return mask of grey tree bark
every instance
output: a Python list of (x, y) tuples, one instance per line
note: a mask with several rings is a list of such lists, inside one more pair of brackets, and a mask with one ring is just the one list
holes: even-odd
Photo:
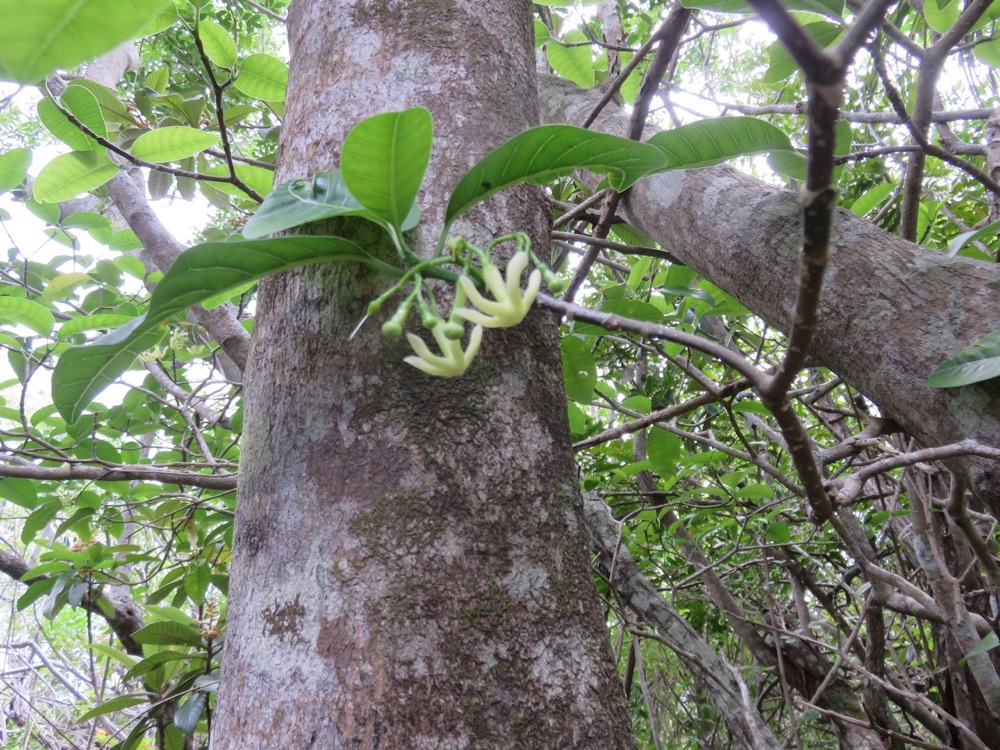
[[(478, 361), (464, 378), (431, 379), (402, 362), (404, 345), (387, 341), (371, 322), (352, 340), (349, 333), (385, 280), (353, 267), (319, 267), (277, 276), (262, 285), (246, 381), (246, 415), (226, 645), (218, 714), (213, 723), (213, 749), (338, 748), (625, 748), (632, 745), (629, 719), (593, 586), (563, 400), (555, 321), (539, 311), (515, 331), (487, 332)], [(420, 205), (426, 221), (439, 226), (446, 198), (457, 179), (484, 151), (537, 121), (529, 3), (516, 0), (441, 3), (297, 0), (288, 19), (291, 73), (277, 181), (335, 167), (339, 145), (356, 121), (380, 111), (426, 105), (436, 118), (435, 148)], [(517, 228), (545, 238), (544, 200), (531, 188), (492, 200), (459, 230), (476, 243)], [(384, 241), (367, 227), (337, 225), (373, 252), (388, 252)], [(432, 231), (421, 237), (423, 251), (433, 250)]]

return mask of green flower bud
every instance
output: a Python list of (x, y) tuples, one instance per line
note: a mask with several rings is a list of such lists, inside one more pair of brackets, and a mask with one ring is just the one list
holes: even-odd
[(378, 314), (381, 310), (383, 305), (383, 301), (380, 297), (370, 302), (367, 308), (367, 316), (374, 316)]
[(456, 320), (450, 320), (444, 324), (443, 331), (445, 337), (450, 340), (461, 340), (465, 333), (465, 327), (463, 323)]
[(396, 339), (400, 338), (403, 332), (403, 325), (394, 317), (386, 321), (381, 328), (383, 335), (390, 339)]

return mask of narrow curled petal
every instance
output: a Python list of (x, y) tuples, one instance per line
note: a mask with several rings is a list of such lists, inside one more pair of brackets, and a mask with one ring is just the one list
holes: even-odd
[(502, 278), (496, 266), (489, 264), (483, 269), (484, 283), (496, 299), (492, 300), (486, 299), (467, 276), (460, 277), (459, 283), (469, 300), (477, 309), (473, 310), (456, 305), (453, 313), (476, 324), (492, 328), (499, 328), (515, 326), (522, 322), (537, 296), (541, 282), (541, 273), (536, 269), (530, 274), (527, 287), (523, 294), (520, 288), (520, 277), (530, 261), (526, 252), (516, 253), (508, 264), (506, 280)]
[(482, 328), (476, 325), (470, 334), (469, 343), (464, 352), (460, 341), (448, 339), (442, 331), (443, 326), (436, 326), (432, 332), (441, 350), (442, 355), (435, 355), (421, 338), (413, 334), (407, 334), (407, 339), (416, 354), (403, 358), (405, 362), (432, 376), (445, 377), (457, 377), (463, 375), (478, 352), (482, 337)]
[(523, 272), (528, 265), (529, 260), (526, 252), (517, 252), (511, 259), (507, 266), (506, 281), (506, 290), (507, 296), (511, 299), (521, 299), (520, 279)]

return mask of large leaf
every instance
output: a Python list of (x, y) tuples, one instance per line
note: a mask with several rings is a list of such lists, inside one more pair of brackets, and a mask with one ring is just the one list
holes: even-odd
[(139, 643), (153, 645), (188, 645), (199, 646), (203, 645), (203, 639), (200, 631), (192, 626), (172, 621), (158, 621), (145, 626), (136, 631), (133, 636)]
[(210, 61), (222, 68), (230, 68), (235, 65), (237, 58), (237, 48), (235, 42), (226, 30), (219, 24), (209, 20), (203, 20), (198, 25), (197, 32), (206, 55)]
[(145, 133), (137, 138), (131, 148), (132, 155), (149, 163), (161, 163), (179, 160), (199, 153), (218, 144), (218, 136), (198, 129), (184, 126), (171, 126), (156, 129)]
[(1000, 331), (995, 331), (986, 335), (970, 346), (960, 351), (938, 366), (926, 381), (928, 385), (938, 388), (947, 388), (963, 386), (995, 378), (1000, 376)]
[(57, 157), (43, 168), (34, 183), (33, 192), (35, 200), (41, 203), (55, 203), (70, 199), (82, 193), (99, 187), (107, 182), (117, 174), (119, 167), (104, 155), (93, 151), (75, 151)]
[(341, 156), (341, 173), (348, 190), (365, 208), (395, 227), (402, 227), (414, 203), (430, 158), (434, 122), (429, 111), (421, 106), (403, 111), (383, 113), (366, 119), (356, 125), (344, 141)]
[(2, 296), (0, 300), (0, 324), (17, 324), (25, 326), (42, 336), (48, 336), (55, 322), (54, 316), (42, 305), (34, 301), (6, 296)]
[(27, 170), (31, 160), (31, 151), (26, 148), (14, 148), (0, 155), (0, 193), (8, 191), (20, 185), (24, 180), (27, 174)]
[[(362, 206), (347, 188), (339, 171), (317, 172), (312, 180), (295, 180), (283, 183), (273, 190), (244, 227), (243, 236), (249, 239), (254, 239), (312, 222), (339, 216), (359, 216), (384, 224), (381, 220)], [(412, 229), (419, 221), (419, 211), (414, 203), (401, 228), (405, 231)]]
[(957, 254), (967, 245), (973, 242), (981, 240), (989, 240), (1000, 234), (1000, 221), (993, 221), (978, 229), (965, 232), (958, 235), (949, 243), (948, 250), (949, 256), (953, 257)]
[(788, 137), (780, 130), (767, 122), (750, 117), (735, 116), (704, 120), (658, 133), (646, 142), (662, 149), (668, 160), (671, 169), (707, 167), (738, 156), (778, 150), (788, 150), (792, 148)]
[[(52, 100), (46, 98), (39, 101), (37, 107), (39, 118), (48, 130), (57, 138), (75, 150), (81, 151), (92, 150), (103, 151), (104, 147), (98, 144), (94, 139), (87, 135), (62, 112)], [(107, 128), (103, 113), (97, 98), (88, 89), (78, 86), (68, 86), (59, 103), (92, 132), (106, 139), (108, 135)]]
[(238, 75), (234, 82), (235, 87), (245, 94), (255, 99), (271, 102), (280, 102), (284, 101), (288, 78), (288, 66), (281, 60), (271, 55), (265, 54), (253, 54), (244, 59), (240, 65)]
[(129, 109), (113, 90), (96, 82), (85, 78), (81, 78), (71, 82), (61, 98), (65, 98), (68, 91), (73, 88), (82, 88), (87, 90), (96, 98), (106, 122), (116, 122), (130, 126), (134, 126), (139, 124)]
[(574, 401), (589, 404), (593, 399), (593, 392), (597, 382), (596, 364), (591, 349), (583, 339), (575, 336), (567, 336), (561, 340), (561, 347), (564, 382), (567, 396)]
[(518, 134), (480, 160), (461, 180), (451, 195), (447, 208), (446, 223), (450, 223), (460, 214), (499, 190), (527, 181), (542, 181), (569, 174), (581, 168), (607, 176), (614, 190), (623, 191), (646, 175), (669, 168), (667, 160), (662, 150), (648, 144), (567, 125), (543, 125)]
[(590, 46), (582, 43), (588, 41), (586, 35), (577, 29), (568, 33), (565, 38), (565, 42), (574, 46), (567, 46), (554, 39), (550, 40), (546, 48), (546, 56), (554, 71), (562, 77), (584, 88), (591, 88), (595, 82), (595, 71)]
[(0, 17), (5, 21), (0, 27), (0, 79), (22, 83), (35, 83), (59, 68), (67, 69), (107, 52), (119, 44), (139, 35), (167, 4), (168, 0), (18, 0), (0, 0)]
[(359, 261), (396, 274), (396, 270), (370, 256), (354, 243), (342, 238), (317, 236), (229, 242), (210, 242), (190, 248), (181, 255), (154, 290), (147, 313), (128, 324), (88, 344), (67, 349), (57, 363), (52, 376), (53, 400), (66, 422), (74, 422), (95, 396), (129, 367), (139, 353), (157, 344), (165, 332), (164, 321), (204, 300), (241, 285), (290, 268), (325, 261)]

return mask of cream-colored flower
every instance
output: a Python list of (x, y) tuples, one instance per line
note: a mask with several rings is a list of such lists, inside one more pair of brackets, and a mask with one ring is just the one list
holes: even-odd
[(457, 377), (463, 375), (478, 352), (481, 342), (483, 330), (479, 325), (474, 326), (470, 335), (468, 346), (463, 350), (460, 340), (454, 340), (447, 337), (444, 331), (445, 325), (437, 325), (432, 329), (432, 333), (442, 353), (438, 355), (432, 353), (425, 342), (419, 337), (411, 333), (407, 333), (407, 339), (416, 354), (406, 357), (403, 361), (430, 375), (440, 377)]
[(468, 298), (477, 309), (456, 308), (453, 313), (475, 324), (490, 328), (501, 328), (515, 326), (523, 321), (536, 297), (541, 285), (541, 274), (536, 268), (529, 276), (527, 287), (522, 295), (520, 284), (521, 273), (527, 268), (529, 261), (528, 253), (522, 251), (515, 254), (508, 264), (505, 281), (497, 267), (490, 262), (483, 267), (483, 278), (487, 289), (492, 293), (494, 300), (486, 299), (476, 288), (471, 279), (464, 275), (458, 280)]

